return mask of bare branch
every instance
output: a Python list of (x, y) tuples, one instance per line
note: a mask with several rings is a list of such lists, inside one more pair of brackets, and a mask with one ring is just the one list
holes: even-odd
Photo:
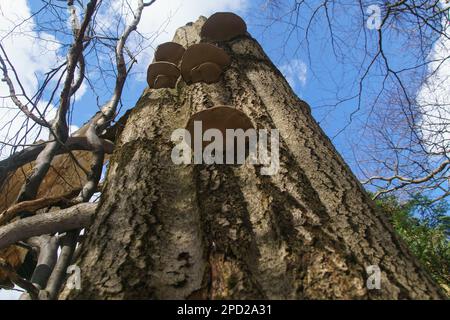
[(40, 209), (59, 204), (68, 204), (73, 197), (81, 190), (75, 190), (68, 193), (63, 196), (43, 198), (21, 202), (16, 204), (4, 211), (0, 215), (0, 226), (4, 225), (14, 218), (18, 213), (23, 212), (34, 212)]
[(0, 227), (0, 248), (3, 248), (16, 242), (40, 235), (67, 231), (87, 227), (91, 224), (91, 219), (97, 206), (97, 203), (82, 203), (69, 208), (42, 214), (22, 219)]
[(23, 187), (17, 199), (18, 202), (35, 199), (38, 189), (50, 166), (51, 161), (56, 154), (61, 143), (65, 143), (68, 136), (68, 128), (66, 118), (70, 100), (70, 96), (72, 88), (72, 84), (77, 63), (80, 59), (83, 49), (83, 42), (84, 36), (96, 8), (97, 0), (91, 0), (87, 5), (84, 18), (75, 40), (70, 49), (67, 59), (67, 65), (66, 76), (60, 98), (60, 103), (55, 117), (52, 123), (52, 134), (56, 141), (48, 143), (36, 159), (36, 163), (32, 173), (25, 185)]
[(57, 298), (59, 292), (66, 276), (67, 269), (71, 262), (76, 245), (79, 231), (71, 231), (61, 238), (61, 251), (59, 255), (58, 260), (48, 281), (46, 289), (45, 289), (48, 293), (48, 298), (52, 300)]
[[(26, 164), (35, 160), (45, 147), (45, 143), (41, 143), (35, 146), (32, 146), (12, 155), (11, 157), (0, 161), (0, 186), (1, 186), (8, 173), (13, 171)], [(54, 156), (72, 151), (82, 150), (87, 151), (93, 151), (97, 150), (97, 147), (90, 143), (87, 137), (69, 137), (64, 146), (58, 148)], [(111, 154), (115, 145), (108, 140), (102, 139), (99, 138), (102, 150), (107, 154)]]
[(138, 0), (138, 7), (134, 15), (134, 19), (127, 27), (122, 34), (116, 46), (115, 52), (116, 58), (117, 76), (115, 86), (112, 97), (106, 105), (101, 110), (103, 116), (97, 121), (96, 126), (97, 132), (102, 131), (113, 118), (117, 109), (117, 106), (121, 98), (123, 89), (128, 73), (126, 66), (124, 55), (124, 49), (126, 41), (132, 32), (136, 30), (141, 18), (144, 8), (154, 3), (156, 1), (152, 1), (146, 5), (142, 0)]
[(45, 288), (48, 280), (52, 272), (57, 260), (58, 240), (57, 236), (42, 235), (36, 239), (39, 243), (39, 254), (38, 258), (37, 265), (33, 273), (31, 280), (32, 283), (41, 290)]

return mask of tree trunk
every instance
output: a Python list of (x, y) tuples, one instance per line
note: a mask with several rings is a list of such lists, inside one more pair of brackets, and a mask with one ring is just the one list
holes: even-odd
[[(212, 299), (366, 299), (389, 298), (397, 299), (444, 298), (443, 294), (398, 238), (387, 220), (375, 210), (373, 203), (311, 115), (309, 106), (298, 98), (255, 40), (248, 35), (219, 45), (232, 57), (232, 63), (218, 83), (187, 85), (180, 80), (175, 89), (146, 90), (130, 115), (124, 128), (118, 137), (99, 206), (77, 262), (81, 269), (82, 291), (64, 289), (61, 298), (106, 299), (187, 299), (191, 298)], [(260, 166), (244, 165), (175, 165), (170, 158), (174, 144), (169, 140), (174, 129), (184, 128), (191, 114), (216, 105), (230, 105), (244, 112), (258, 129), (278, 129), (280, 134), (280, 171), (273, 176), (261, 175)], [(179, 29), (174, 40), (186, 47), (200, 41), (199, 33), (204, 17)], [(365, 286), (368, 275), (365, 268), (377, 264), (381, 271), (381, 290), (370, 290)]]

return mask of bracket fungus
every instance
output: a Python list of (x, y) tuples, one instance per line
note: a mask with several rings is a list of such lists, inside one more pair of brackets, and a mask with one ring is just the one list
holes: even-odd
[(155, 60), (156, 62), (161, 61), (170, 62), (176, 65), (178, 65), (185, 51), (185, 48), (181, 45), (177, 43), (173, 42), (165, 42), (167, 43), (160, 44), (157, 48), (155, 52)]
[(220, 12), (214, 14), (207, 19), (203, 26), (201, 30), (201, 34), (202, 39), (209, 41), (227, 41), (232, 39), (240, 35), (246, 34), (247, 28), (245, 23), (242, 18), (233, 13), (225, 12)]
[(231, 60), (227, 53), (222, 49), (211, 44), (203, 43), (199, 43), (191, 46), (186, 50), (182, 58), (181, 65), (181, 74), (186, 83), (190, 83), (205, 82), (210, 84), (218, 81), (225, 67), (230, 66)]
[[(231, 129), (236, 130), (241, 128), (244, 132), (250, 129), (255, 129), (251, 121), (247, 115), (233, 107), (227, 106), (217, 106), (203, 110), (192, 115), (188, 121), (186, 128), (190, 134), (191, 138), (191, 148), (194, 149), (194, 142), (197, 139), (201, 139), (203, 148), (212, 142), (203, 140), (204, 133), (209, 129), (217, 129), (221, 132), (223, 139), (223, 150), (226, 151), (227, 141), (226, 129)], [(196, 121), (201, 121), (201, 137), (196, 137), (194, 127)], [(248, 155), (248, 147), (246, 142), (246, 156)], [(237, 146), (235, 137), (234, 149), (236, 150)]]
[(180, 74), (178, 67), (174, 63), (159, 61), (161, 62), (155, 62), (150, 65), (147, 72), (147, 80), (149, 87), (153, 89), (166, 88), (174, 88), (176, 84), (178, 78)]

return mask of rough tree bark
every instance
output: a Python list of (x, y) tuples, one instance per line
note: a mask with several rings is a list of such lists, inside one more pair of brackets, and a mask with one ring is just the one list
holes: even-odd
[[(255, 40), (247, 35), (219, 45), (232, 57), (232, 63), (219, 83), (187, 85), (180, 80), (175, 89), (146, 90), (133, 110), (117, 140), (100, 203), (77, 263), (81, 267), (82, 291), (64, 290), (59, 298), (80, 299), (118, 299), (259, 298), (294, 299), (347, 298), (366, 299), (389, 298), (444, 298), (443, 294), (398, 238), (385, 218), (379, 213), (355, 177), (311, 115), (309, 106), (298, 98)], [(174, 143), (169, 140), (173, 130), (184, 127), (192, 113), (215, 105), (231, 105), (247, 114), (257, 128), (278, 129), (280, 133), (280, 172), (272, 176), (260, 175), (260, 167), (248, 165), (174, 165), (170, 157)], [(174, 41), (186, 46), (200, 41), (199, 31), (205, 20), (202, 16), (198, 21), (178, 29)], [(367, 290), (366, 285), (368, 265), (378, 265), (381, 270), (381, 290)]]

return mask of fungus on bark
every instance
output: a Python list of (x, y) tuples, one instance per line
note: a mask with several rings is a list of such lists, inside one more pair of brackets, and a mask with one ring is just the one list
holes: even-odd
[(178, 65), (185, 51), (185, 48), (181, 45), (177, 43), (173, 42), (165, 42), (167, 43), (160, 44), (157, 48), (155, 52), (155, 62), (163, 61), (168, 62), (170, 62), (176, 65)]
[(220, 12), (214, 14), (206, 20), (201, 30), (201, 38), (210, 41), (227, 41), (232, 39), (240, 35), (246, 34), (247, 28), (245, 23), (240, 17), (233, 13), (227, 12)]
[[(217, 129), (221, 132), (223, 139), (223, 150), (226, 151), (226, 130), (231, 129), (236, 130), (241, 128), (244, 132), (250, 129), (254, 129), (254, 126), (248, 116), (244, 113), (231, 106), (217, 106), (203, 110), (192, 115), (188, 121), (186, 128), (189, 132), (191, 137), (191, 148), (194, 149), (194, 141), (198, 139), (202, 140), (203, 148), (212, 142), (208, 141), (203, 141), (203, 134), (209, 129)], [(195, 137), (194, 122), (196, 121), (201, 121), (202, 127), (201, 137)], [(246, 143), (246, 157), (248, 154), (248, 147)], [(236, 152), (236, 139), (235, 137), (234, 149)]]
[(185, 52), (182, 58), (181, 65), (181, 74), (186, 83), (191, 84), (189, 83), (205, 82), (210, 84), (218, 81), (225, 68), (230, 64), (231, 60), (227, 53), (222, 49), (213, 45), (205, 43), (198, 44), (195, 44), (189, 47)]
[(174, 88), (176, 84), (178, 78), (180, 74), (178, 67), (174, 64), (170, 62), (166, 62), (158, 61), (160, 62), (155, 62), (150, 65), (147, 72), (147, 80), (149, 87), (154, 89), (165, 88)]

